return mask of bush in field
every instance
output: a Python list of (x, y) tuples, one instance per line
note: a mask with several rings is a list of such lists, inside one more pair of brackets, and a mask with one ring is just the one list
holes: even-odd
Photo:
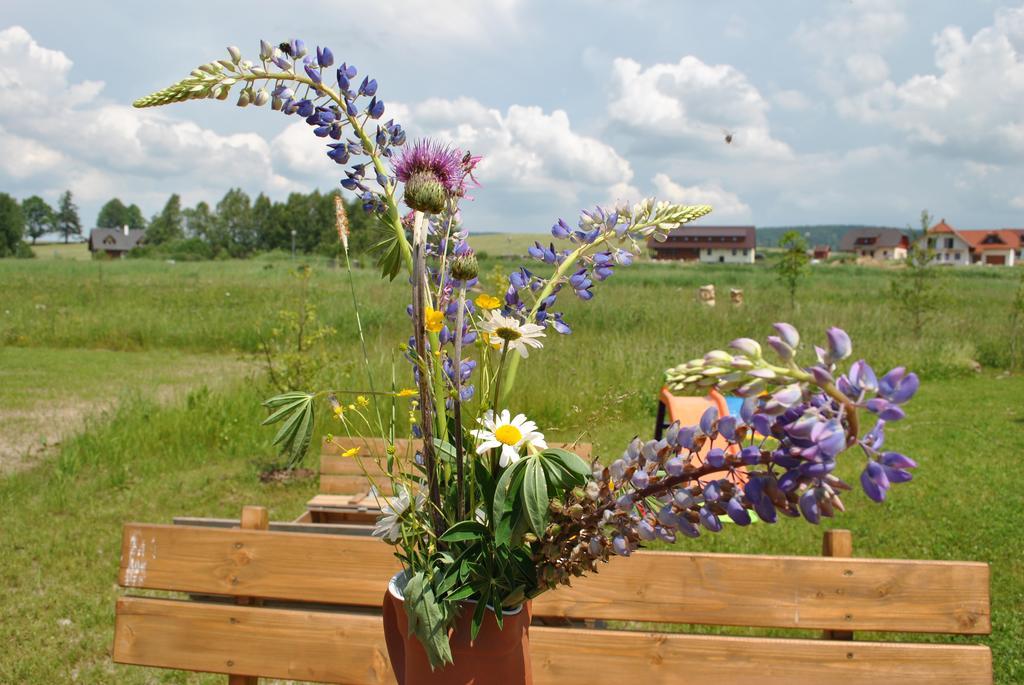
[(806, 273), (809, 261), (807, 241), (797, 232), (792, 230), (787, 232), (780, 238), (779, 245), (784, 251), (780, 259), (775, 266), (778, 279), (785, 287), (788, 293), (791, 308), (796, 309), (796, 292), (799, 282)]
[(24, 231), (24, 219), (18, 201), (6, 193), (0, 193), (0, 257), (12, 256), (16, 253)]
[(937, 308), (937, 293), (935, 285), (936, 270), (929, 266), (935, 252), (929, 248), (923, 238), (933, 220), (927, 210), (923, 210), (920, 217), (920, 232), (914, 235), (905, 260), (903, 269), (892, 281), (891, 290), (897, 306), (908, 321), (915, 337), (921, 336), (928, 321)]
[(268, 334), (261, 334), (257, 358), (264, 363), (270, 383), (282, 393), (306, 387), (318, 377), (328, 364), (328, 352), (324, 341), (336, 331), (321, 321), (316, 307), (310, 299), (313, 268), (304, 265), (297, 268), (293, 273), (299, 284), (293, 291), (295, 295), (294, 307), (279, 310)]

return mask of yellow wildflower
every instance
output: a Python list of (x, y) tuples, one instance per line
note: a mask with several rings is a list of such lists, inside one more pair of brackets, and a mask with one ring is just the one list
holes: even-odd
[(401, 398), (408, 397), (416, 396), (419, 392), (415, 389), (411, 388), (406, 388), (397, 392), (396, 396)]
[(496, 297), (486, 294), (480, 294), (475, 300), (476, 305), (480, 308), (486, 310), (491, 310), (499, 308), (502, 302)]
[(365, 396), (359, 395), (356, 399), (356, 404), (361, 407), (365, 407), (369, 406), (370, 402)]
[(343, 406), (340, 403), (333, 406), (333, 412), (336, 418), (340, 419), (344, 419), (344, 413), (345, 411)]
[(343, 457), (355, 457), (358, 453), (360, 449), (359, 445), (344, 451), (341, 455)]
[(425, 326), (427, 331), (434, 333), (439, 333), (443, 327), (444, 321), (444, 317), (443, 313), (430, 307), (426, 307), (425, 316)]

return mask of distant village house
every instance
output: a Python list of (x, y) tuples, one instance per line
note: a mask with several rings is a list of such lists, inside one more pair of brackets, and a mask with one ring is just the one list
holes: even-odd
[(826, 244), (826, 245), (815, 245), (812, 252), (812, 259), (822, 261), (829, 259), (831, 252), (831, 246)]
[(990, 229), (968, 230), (955, 229), (944, 219), (929, 229), (925, 237), (928, 248), (934, 252), (933, 263), (943, 265), (961, 265), (978, 264), (1012, 266), (1019, 260), (1024, 260), (1024, 229)]
[(130, 229), (127, 225), (122, 228), (92, 228), (89, 234), (89, 251), (93, 253), (104, 252), (111, 257), (123, 257), (130, 251), (136, 247), (143, 244), (146, 231), (142, 229)]
[(906, 258), (909, 245), (909, 239), (903, 231), (891, 228), (855, 228), (846, 232), (841, 239), (839, 250), (843, 252), (853, 253), (858, 257), (868, 258), (880, 261), (902, 260)]
[(653, 251), (653, 258), (660, 260), (698, 261), (704, 263), (755, 263), (756, 235), (755, 226), (713, 226), (687, 225), (671, 230), (663, 243), (649, 238), (648, 245)]

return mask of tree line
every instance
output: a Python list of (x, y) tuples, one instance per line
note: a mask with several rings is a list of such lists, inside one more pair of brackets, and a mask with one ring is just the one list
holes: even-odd
[[(134, 251), (139, 256), (170, 255), (195, 258), (244, 258), (258, 252), (274, 250), (293, 250), (304, 253), (336, 254), (340, 248), (336, 231), (335, 198), (341, 191), (302, 193), (291, 193), (284, 202), (273, 201), (262, 192), (253, 199), (241, 189), (232, 188), (214, 206), (202, 200), (192, 207), (183, 206), (180, 195), (172, 194), (161, 211), (147, 220), (138, 206), (113, 198), (103, 205), (97, 216), (96, 228), (146, 229), (144, 245)], [(34, 195), (20, 201), (5, 193), (0, 193), (0, 258), (30, 251), (24, 241), (34, 243), (45, 233), (57, 232), (66, 244), (74, 236), (82, 235), (83, 227), (71, 190), (60, 195), (57, 207), (52, 207), (42, 198)], [(372, 245), (375, 219), (364, 212), (356, 199), (344, 203), (350, 226), (350, 251), (364, 253)]]

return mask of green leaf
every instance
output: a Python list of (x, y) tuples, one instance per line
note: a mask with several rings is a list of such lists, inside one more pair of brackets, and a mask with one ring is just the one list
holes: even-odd
[(525, 460), (521, 460), (506, 469), (499, 479), (495, 491), (493, 506), (493, 517), (495, 532), (495, 543), (499, 545), (506, 545), (511, 541), (513, 526), (514, 509), (518, 492), (522, 484), (526, 466), (529, 462)]
[(475, 609), (471, 624), (471, 640), (475, 641), (481, 627), (486, 614), (487, 602), (487, 597), (482, 595), (481, 594)]
[(489, 536), (490, 531), (483, 525), (477, 521), (469, 520), (465, 520), (457, 523), (448, 529), (439, 539), (444, 542), (459, 542), (484, 539)]
[(572, 452), (558, 448), (550, 448), (541, 453), (545, 457), (551, 459), (563, 467), (571, 473), (575, 474), (578, 480), (575, 485), (583, 485), (592, 475), (592, 468), (580, 456)]
[(453, 662), (447, 631), (443, 608), (436, 600), (429, 583), (424, 574), (420, 572), (415, 574), (409, 579), (403, 592), (405, 607), (408, 619), (410, 632), (416, 635), (425, 649), (432, 668), (436, 668)]
[(540, 459), (529, 459), (523, 482), (523, 496), (526, 514), (530, 528), (536, 535), (541, 536), (547, 526), (549, 501), (546, 477)]
[(470, 585), (466, 585), (447, 596), (447, 600), (454, 602), (467, 599), (473, 595), (474, 590)]

